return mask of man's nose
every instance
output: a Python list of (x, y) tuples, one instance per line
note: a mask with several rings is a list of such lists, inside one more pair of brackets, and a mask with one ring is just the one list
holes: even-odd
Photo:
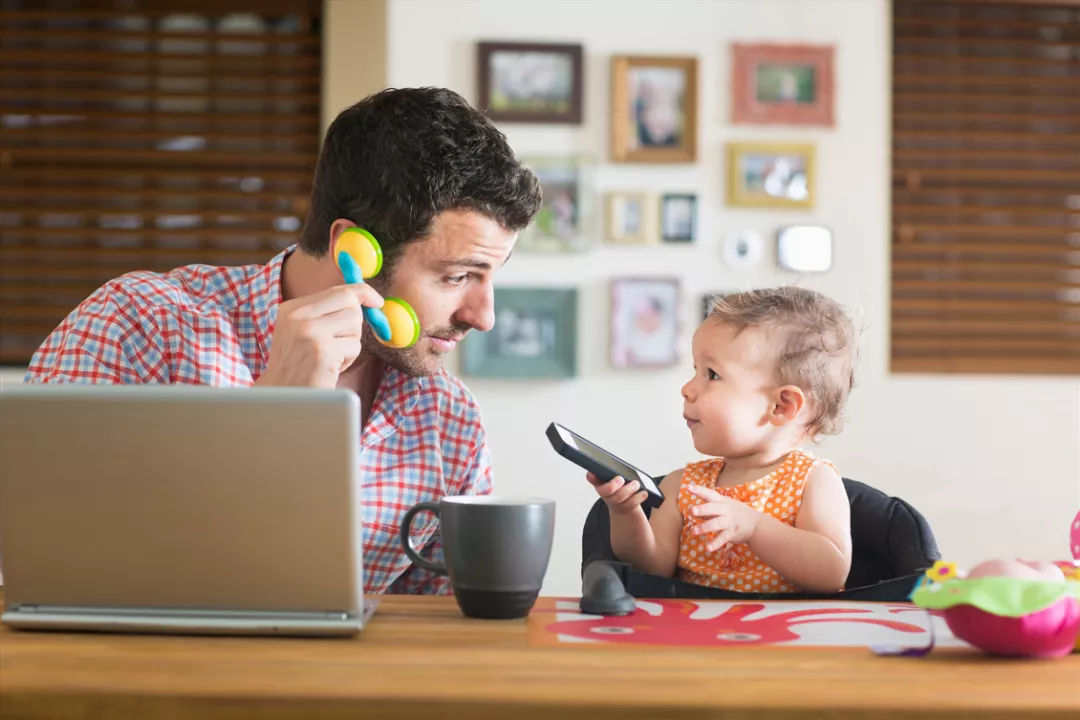
[(476, 288), (465, 299), (464, 303), (455, 314), (455, 320), (482, 332), (490, 331), (495, 325), (493, 289), (491, 283), (484, 283)]

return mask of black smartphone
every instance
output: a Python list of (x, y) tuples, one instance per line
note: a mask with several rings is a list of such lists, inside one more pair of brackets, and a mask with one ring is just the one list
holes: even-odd
[(628, 482), (636, 479), (649, 496), (648, 502), (652, 505), (659, 505), (664, 499), (662, 492), (649, 474), (625, 461), (561, 425), (553, 422), (547, 427), (546, 434), (556, 452), (605, 481), (619, 475)]

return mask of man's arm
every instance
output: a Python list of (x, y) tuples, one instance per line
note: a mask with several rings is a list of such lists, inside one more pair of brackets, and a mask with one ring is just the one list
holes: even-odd
[(24, 383), (93, 383), (116, 384), (167, 383), (171, 380), (166, 346), (152, 312), (148, 312), (133, 298), (107, 284), (95, 292), (67, 316), (47, 338), (31, 359)]

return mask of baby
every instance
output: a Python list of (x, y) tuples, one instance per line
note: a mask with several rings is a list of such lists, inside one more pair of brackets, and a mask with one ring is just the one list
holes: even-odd
[(731, 294), (717, 301), (693, 338), (694, 375), (682, 388), (684, 418), (697, 450), (713, 458), (688, 464), (665, 477), (660, 486), (667, 500), (647, 518), (640, 506), (646, 496), (636, 482), (617, 477), (604, 483), (591, 473), (587, 477), (610, 509), (612, 546), (619, 559), (647, 572), (693, 583), (746, 592), (841, 591), (851, 565), (850, 508), (841, 477), (834, 465), (799, 447), (819, 434), (840, 432), (842, 407), (852, 387), (856, 354), (854, 325), (838, 303), (816, 292), (793, 286)]

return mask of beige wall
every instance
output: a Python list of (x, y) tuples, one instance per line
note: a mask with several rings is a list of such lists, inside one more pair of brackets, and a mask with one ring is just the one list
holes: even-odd
[(387, 72), (387, 24), (388, 6), (386, 0), (324, 0), (323, 35), (323, 61), (321, 113), (323, 133), (338, 112), (365, 96), (386, 86)]
[[(844, 434), (823, 443), (816, 451), (835, 460), (845, 474), (906, 498), (928, 515), (946, 555), (966, 565), (996, 555), (1054, 558), (1066, 555), (1068, 523), (1080, 505), (1080, 379), (1046, 377), (893, 375), (888, 371), (889, 243), (889, 5), (881, 0), (752, 0), (637, 2), (542, 0), (488, 1), (390, 0), (387, 15), (387, 84), (395, 86), (442, 85), (475, 99), (474, 43), (482, 39), (510, 39), (583, 43), (586, 52), (585, 119), (582, 126), (503, 125), (519, 156), (589, 154), (598, 159), (597, 189), (691, 190), (700, 194), (700, 240), (694, 246), (639, 249), (599, 248), (584, 257), (516, 254), (499, 277), (504, 285), (572, 284), (579, 288), (579, 378), (560, 382), (503, 382), (465, 377), (487, 416), (499, 492), (549, 495), (558, 501), (556, 546), (543, 591), (549, 595), (579, 592), (580, 529), (593, 495), (578, 471), (551, 451), (542, 433), (549, 420), (559, 420), (657, 473), (696, 458), (680, 416), (679, 386), (689, 371), (686, 351), (703, 291), (793, 282), (830, 293), (856, 311), (864, 327), (862, 363)], [(679, 166), (614, 165), (606, 161), (610, 55), (619, 53), (694, 54), (700, 61), (699, 164)], [(728, 44), (733, 40), (806, 41), (836, 44), (837, 126), (831, 130), (730, 125)], [(616, 372), (607, 365), (608, 281), (612, 276), (678, 272), (685, 291), (682, 365), (666, 371)], [(722, 150), (725, 140), (782, 140), (816, 142), (820, 191), (814, 211), (775, 213), (724, 208)], [(735, 273), (720, 262), (720, 240), (730, 231), (753, 227), (770, 238), (780, 224), (802, 221), (826, 224), (834, 231), (834, 268), (827, 273), (805, 277), (777, 270), (773, 251), (754, 272)], [(335, 76), (353, 74), (353, 61), (338, 62), (335, 52), (328, 67), (329, 103), (343, 106)], [(334, 27), (333, 32), (349, 36), (351, 29)]]

